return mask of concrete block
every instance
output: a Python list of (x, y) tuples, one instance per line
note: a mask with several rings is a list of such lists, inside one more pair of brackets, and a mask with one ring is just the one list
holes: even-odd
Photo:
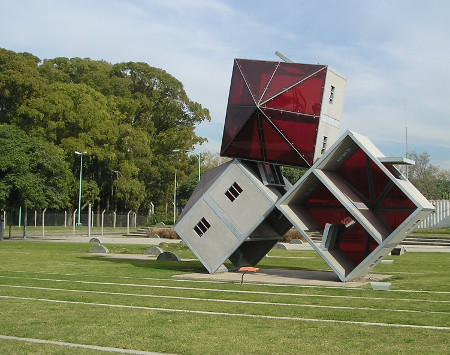
[(390, 252), (390, 255), (403, 255), (406, 251), (404, 247), (403, 246), (399, 246), (395, 248)]
[(372, 289), (378, 291), (385, 291), (389, 289), (391, 285), (391, 283), (385, 282), (371, 282)]
[(91, 253), (109, 253), (109, 251), (105, 246), (101, 245), (97, 245), (93, 247), (88, 251)]
[(157, 256), (163, 253), (163, 250), (160, 248), (156, 246), (154, 246), (146, 248), (144, 252), (142, 253), (145, 255), (157, 255)]
[(290, 241), (289, 244), (303, 244), (303, 241), (299, 239), (294, 239)]
[(159, 254), (157, 258), (158, 261), (181, 261), (180, 257), (175, 253), (173, 252), (164, 252), (160, 254)]
[(97, 238), (91, 238), (89, 242), (90, 243), (94, 243), (101, 244), (101, 240)]

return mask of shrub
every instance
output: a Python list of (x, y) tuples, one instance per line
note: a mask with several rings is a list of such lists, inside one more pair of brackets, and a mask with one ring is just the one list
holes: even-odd
[(146, 234), (149, 236), (153, 234), (157, 234), (160, 238), (175, 239), (180, 239), (177, 234), (172, 228), (168, 227), (152, 227), (147, 230)]
[(290, 241), (294, 239), (299, 239), (303, 241), (301, 242), (306, 242), (305, 238), (296, 230), (294, 229), (290, 229), (281, 239), (280, 241), (285, 243), (289, 243)]

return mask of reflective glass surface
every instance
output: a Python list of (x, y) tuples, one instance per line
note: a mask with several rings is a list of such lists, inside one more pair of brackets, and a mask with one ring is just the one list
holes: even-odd
[(265, 90), (265, 89), (272, 77), (279, 64), (278, 62), (273, 62), (250, 60), (245, 60), (237, 59), (236, 62), (240, 68), (246, 82), (247, 83), (254, 98), (257, 103), (259, 102)]
[(368, 163), (366, 154), (361, 150), (363, 149), (358, 149), (341, 167), (338, 171), (338, 173), (341, 177), (345, 179), (348, 184), (353, 187), (353, 191), (354, 190), (367, 201), (371, 201), (370, 190), (369, 176), (368, 169)]
[(293, 63), (284, 63), (282, 62), (277, 69), (268, 87), (261, 100), (261, 102), (264, 102), (281, 93), (281, 92), (302, 81), (309, 76), (318, 71), (327, 67), (320, 65), (301, 64)]
[(241, 129), (250, 117), (254, 114), (256, 110), (256, 106), (228, 106), (227, 111), (225, 122), (223, 135), (222, 140), (222, 145), (221, 152), (229, 145), (230, 141)]
[(367, 232), (359, 223), (357, 223), (346, 230), (345, 230), (340, 240), (337, 245), (337, 248), (343, 252), (347, 258), (353, 262), (355, 266), (362, 262), (366, 256), (370, 254), (378, 245), (378, 244)]
[(281, 164), (282, 163), (290, 165), (301, 166), (307, 167), (309, 165), (292, 147), (272, 125), (269, 121), (263, 118), (261, 121), (262, 125), (266, 158), (267, 161), (269, 161)]
[(283, 135), (301, 155), (304, 160), (311, 166), (313, 163), (313, 158), (319, 120), (318, 118), (300, 115), (295, 113), (283, 112), (276, 110), (263, 109), (262, 111), (279, 130)]
[(249, 90), (249, 89), (242, 76), (238, 66), (235, 63), (233, 70), (232, 79), (230, 87), (229, 97), (228, 101), (228, 105), (255, 105), (255, 102)]
[(326, 70), (322, 70), (310, 78), (275, 96), (262, 104), (265, 107), (277, 108), (288, 111), (297, 112), (313, 115), (320, 115), (320, 111), (321, 107)]
[(247, 122), (244, 126), (236, 136), (233, 141), (222, 153), (222, 155), (226, 156), (259, 160), (263, 160), (261, 145), (258, 128), (257, 116), (255, 113)]
[(351, 215), (336, 198), (324, 185), (321, 184), (311, 195), (303, 205), (303, 206), (307, 211), (318, 223), (323, 230), (327, 223), (334, 224), (344, 224), (348, 218), (352, 218)]

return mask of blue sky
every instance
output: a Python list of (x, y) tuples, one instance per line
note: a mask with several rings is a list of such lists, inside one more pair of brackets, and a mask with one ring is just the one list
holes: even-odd
[(297, 62), (329, 65), (347, 77), (347, 87), (341, 129), (342, 134), (347, 128), (366, 136), (387, 156), (402, 156), (405, 152), (405, 127), (408, 126), (408, 148), (418, 153), (429, 152), (433, 163), (450, 170), (450, 26), (448, 22), (450, 1), (385, 0), (373, 1), (294, 1), (158, 0), (56, 0), (0, 0), (0, 47), (19, 52), (30, 52), (42, 59), (60, 57), (83, 57), (115, 63), (125, 61), (143, 61), (152, 66), (164, 69), (182, 82), (190, 98), (211, 110), (212, 121), (198, 127), (197, 132), (210, 141), (198, 149), (219, 152), (234, 57), (278, 61), (274, 54), (277, 50)]

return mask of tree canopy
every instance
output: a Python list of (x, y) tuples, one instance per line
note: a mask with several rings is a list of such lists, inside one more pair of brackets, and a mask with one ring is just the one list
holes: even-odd
[[(163, 70), (144, 63), (131, 62), (114, 64), (83, 58), (58, 58), (41, 60), (30, 53), (18, 53), (0, 48), (0, 121), (4, 130), (8, 130), (30, 144), (47, 144), (45, 149), (54, 149), (62, 159), (74, 180), (68, 186), (68, 195), (53, 205), (60, 207), (75, 207), (77, 200), (77, 179), (80, 167), (75, 151), (86, 151), (83, 161), (83, 184), (87, 190), (82, 202), (94, 203), (98, 209), (137, 210), (141, 209), (148, 210), (150, 203), (162, 207), (170, 200), (175, 168), (182, 179), (196, 170), (187, 154), (174, 154), (173, 149), (190, 149), (206, 140), (196, 135), (195, 128), (201, 121), (210, 120), (209, 111), (198, 103), (190, 100), (185, 91), (181, 82)], [(8, 171), (0, 166), (1, 171)], [(31, 197), (26, 201), (31, 203)]]

